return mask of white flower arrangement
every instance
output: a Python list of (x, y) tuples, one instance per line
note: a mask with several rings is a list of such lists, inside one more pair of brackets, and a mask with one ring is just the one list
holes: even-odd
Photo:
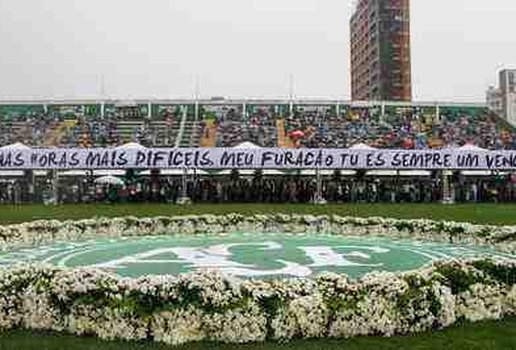
[(178, 345), (183, 343), (204, 340), (206, 337), (205, 331), (203, 327), (203, 314), (201, 310), (191, 306), (182, 309), (178, 309), (169, 311), (164, 311), (157, 314), (153, 315), (150, 326), (152, 330), (152, 336), (155, 341), (172, 345)]
[[(0, 267), (0, 330), (22, 328), (61, 331), (79, 335), (91, 335), (106, 339), (149, 340), (173, 345), (205, 340), (233, 343), (239, 343), (306, 338), (409, 334), (447, 327), (460, 320), (476, 321), (488, 319), (497, 319), (516, 314), (516, 263), (511, 261), (463, 260), (436, 263), (420, 270), (406, 273), (371, 273), (354, 281), (343, 275), (324, 273), (312, 279), (246, 280), (226, 277), (214, 271), (205, 271), (175, 276), (152, 276), (135, 279), (116, 277), (94, 269), (70, 269), (38, 264)], [(75, 221), (41, 221), (0, 227), (1, 249), (7, 250), (59, 241), (81, 240), (93, 237), (113, 237), (176, 234), (220, 234), (230, 232), (283, 232), (297, 234), (371, 235), (480, 244), (511, 252), (516, 251), (516, 226), (503, 227), (423, 220), (403, 220), (376, 218), (355, 218), (335, 216), (311, 216), (278, 214), (246, 216), (231, 214), (219, 216), (207, 215), (175, 217), (95, 219)]]
[(503, 318), (516, 312), (516, 264), (507, 261), (472, 260), (459, 262), (438, 262), (424, 269), (408, 273), (371, 273), (358, 280), (349, 280), (346, 276), (323, 274), (313, 279), (259, 281), (231, 279), (209, 271), (172, 277), (131, 279), (114, 277), (97, 270), (59, 268), (41, 265), (23, 265), (0, 269), (0, 329), (24, 328), (63, 331), (79, 335), (92, 335), (105, 339), (148, 340), (175, 345), (193, 341), (209, 340), (232, 343), (255, 342), (267, 340), (287, 340), (295, 338), (343, 337), (378, 335), (410, 334), (449, 326), (462, 319), (472, 321)]
[(506, 299), (501, 290), (501, 287), (497, 285), (485, 285), (481, 283), (477, 283), (473, 285), (466, 291), (457, 296), (457, 304), (456, 308), (457, 316), (462, 317), (469, 321), (477, 321), (489, 319), (500, 319), (504, 313), (504, 303)]
[(0, 249), (5, 251), (10, 249), (51, 243), (57, 241), (74, 241), (97, 237), (114, 237), (160, 235), (173, 233), (178, 235), (197, 234), (218, 234), (231, 232), (266, 233), (281, 232), (290, 233), (315, 234), (322, 233), (351, 236), (374, 236), (400, 238), (409, 238), (419, 240), (444, 241), (463, 244), (489, 245), (498, 250), (509, 253), (516, 253), (516, 226), (475, 225), (468, 223), (444, 222), (423, 219), (413, 220), (390, 219), (375, 217), (367, 218), (345, 217), (335, 215), (327, 216), (274, 214), (245, 216), (238, 214), (227, 214), (225, 215), (195, 215), (171, 217), (138, 218), (134, 217), (112, 218), (102, 218), (72, 221), (37, 221), (0, 227)]
[(315, 338), (324, 337), (327, 332), (327, 328), (329, 313), (328, 308), (321, 294), (315, 294), (296, 298), (282, 308), (271, 322), (273, 332), (273, 338), (278, 340), (285, 339), (291, 339), (295, 337), (308, 338)]

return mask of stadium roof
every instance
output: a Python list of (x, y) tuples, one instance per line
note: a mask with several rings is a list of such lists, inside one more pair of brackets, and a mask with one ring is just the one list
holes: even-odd
[(257, 97), (215, 98), (181, 98), (173, 99), (151, 98), (138, 98), (134, 99), (120, 98), (55, 98), (41, 98), (7, 99), (0, 97), (0, 105), (76, 105), (109, 104), (132, 106), (143, 104), (166, 105), (190, 105), (194, 104), (211, 105), (241, 105), (245, 104), (256, 105), (286, 105), (290, 104), (301, 105), (350, 105), (356, 107), (368, 107), (384, 105), (391, 106), (435, 106), (439, 105), (463, 107), (486, 107), (486, 102), (472, 103), (461, 103), (441, 101), (415, 102), (370, 101), (351, 101), (344, 99), (328, 97), (297, 97), (292, 99), (283, 97), (277, 98)]

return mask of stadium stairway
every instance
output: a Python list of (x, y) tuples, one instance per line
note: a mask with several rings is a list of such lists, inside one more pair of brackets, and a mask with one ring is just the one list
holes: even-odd
[(142, 126), (144, 122), (143, 120), (133, 119), (134, 120), (128, 119), (126, 120), (122, 120), (117, 123), (117, 127), (119, 131), (120, 136), (124, 143), (131, 142), (135, 141), (135, 137), (137, 130), (139, 130)]
[(179, 126), (176, 122), (170, 127), (168, 126), (166, 121), (160, 120), (155, 120), (151, 122), (151, 129), (155, 131), (156, 136), (156, 140), (154, 146), (159, 147), (174, 147), (179, 133)]
[(276, 122), (278, 145), (281, 148), (294, 148), (294, 144), (290, 138), (286, 136), (285, 125), (285, 120), (283, 119), (277, 119)]
[(190, 120), (187, 109), (184, 108), (179, 127), (175, 144), (175, 147), (198, 147), (201, 135), (201, 131), (202, 127), (200, 122), (195, 120)]
[(215, 122), (215, 120), (206, 120), (205, 123), (205, 132), (201, 137), (199, 143), (200, 147), (212, 148), (216, 146), (217, 134), (217, 126)]
[(187, 120), (187, 113), (188, 112), (184, 111), (183, 112), (181, 119), (177, 137), (175, 141), (175, 148), (180, 147), (184, 136), (184, 133)]
[(184, 127), (181, 140), (179, 142), (179, 147), (198, 147), (201, 135), (201, 124), (197, 121), (187, 121), (184, 123)]

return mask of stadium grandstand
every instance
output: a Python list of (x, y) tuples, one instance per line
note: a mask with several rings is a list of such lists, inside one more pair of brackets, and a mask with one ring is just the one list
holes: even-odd
[(262, 147), (349, 148), (358, 143), (377, 148), (421, 149), (460, 146), (471, 144), (481, 148), (495, 150), (516, 148), (515, 128), (491, 112), (483, 105), (466, 104), (406, 103), (361, 103), (357, 104), (326, 100), (257, 100), (249, 99), (238, 100), (216, 99), (212, 100), (142, 101), (116, 101), (10, 102), (0, 102), (0, 146), (21, 142), (27, 146), (46, 147), (110, 147), (132, 142), (151, 147), (233, 147), (247, 141)]
[[(480, 104), (394, 103), (350, 103), (328, 100), (309, 100), (209, 99), (204, 100), (148, 101), (122, 101), (0, 102), (0, 147), (19, 143), (24, 147), (53, 148), (112, 148), (130, 143), (149, 147), (230, 148), (239, 146), (281, 148), (351, 148), (356, 147), (415, 150), (468, 146), (491, 150), (516, 150), (516, 129)], [(104, 170), (15, 171), (7, 170), (0, 171), (0, 203), (49, 202), (69, 203), (92, 202), (177, 202), (184, 195), (197, 202), (222, 202), (309, 203), (322, 198), (326, 201), (339, 203), (346, 202), (437, 202), (447, 200), (463, 202), (503, 202), (516, 200), (516, 178), (510, 174), (491, 171), (450, 171), (443, 178), (443, 172), (427, 170), (409, 171), (385, 170), (380, 171), (351, 169), (327, 170), (317, 173), (313, 170), (275, 170), (229, 169), (212, 171), (197, 169), (187, 173), (180, 169), (130, 171), (118, 169)]]

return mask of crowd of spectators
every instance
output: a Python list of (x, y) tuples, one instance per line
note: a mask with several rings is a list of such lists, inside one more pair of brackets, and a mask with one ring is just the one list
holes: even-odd
[(106, 119), (98, 117), (78, 117), (75, 125), (67, 131), (61, 140), (61, 144), (65, 147), (107, 147), (120, 145), (121, 141), (120, 136), (118, 132), (116, 119), (112, 118)]
[(244, 142), (250, 142), (261, 147), (277, 147), (277, 133), (276, 120), (278, 117), (267, 108), (257, 108), (243, 117), (242, 108), (229, 108), (216, 115), (216, 121), (218, 126), (217, 133), (218, 137), (217, 146), (222, 147), (234, 147)]
[(0, 146), (8, 145), (14, 143), (12, 137), (13, 137), (12, 132), (12, 127), (11, 122), (0, 122)]
[(402, 111), (393, 111), (382, 114), (378, 108), (350, 108), (342, 110), (338, 115), (334, 110), (327, 109), (320, 111), (297, 112), (292, 116), (286, 118), (286, 133), (290, 136), (295, 131), (301, 131), (304, 135), (295, 139), (298, 147), (319, 148), (348, 148), (356, 144), (361, 143), (377, 148), (406, 149), (423, 149), (462, 146), (468, 144), (472, 144), (485, 149), (516, 149), (516, 133), (514, 128), (486, 110), (465, 110), (455, 109), (445, 110), (440, 113), (424, 113), (414, 108)]
[[(392, 148), (415, 149), (438, 148), (471, 144), (488, 149), (516, 149), (516, 133), (514, 127), (487, 111), (479, 108), (444, 107), (438, 112), (433, 108), (398, 108), (390, 106), (382, 112), (380, 107), (362, 107), (340, 106), (339, 110), (332, 106), (296, 107), (293, 113), (275, 113), (271, 106), (251, 107), (244, 114), (242, 106), (218, 106), (208, 113), (201, 113), (201, 117), (216, 120), (216, 147), (233, 147), (245, 142), (251, 142), (262, 147), (279, 147), (277, 120), (284, 119), (285, 137), (290, 138), (296, 147), (321, 148), (348, 148), (360, 142), (376, 148)], [(173, 146), (180, 124), (180, 118), (166, 110), (158, 118), (162, 118), (160, 123), (148, 119), (137, 109), (133, 108), (138, 117), (129, 118), (132, 114), (117, 113), (113, 108), (104, 118), (97, 115), (72, 114), (72, 118), (60, 137), (49, 139), (53, 132), (65, 119), (62, 114), (37, 111), (8, 118), (3, 116), (0, 125), (0, 146), (18, 142), (31, 146), (90, 147), (103, 147), (116, 146), (129, 141), (137, 142), (147, 146), (162, 145)], [(205, 135), (209, 131), (201, 119), (199, 126), (200, 133)], [(129, 127), (128, 135), (124, 134)]]
[(161, 138), (161, 145), (166, 145), (170, 146), (173, 139), (174, 127), (178, 127), (177, 121), (171, 116), (166, 116), (165, 120), (152, 122), (147, 118), (142, 117), (130, 119), (131, 118), (122, 118), (120, 114), (114, 113), (108, 113), (105, 117), (97, 116), (78, 116), (72, 120), (75, 121), (72, 127), (66, 128), (66, 131), (62, 137), (58, 146), (65, 147), (113, 147), (121, 145), (128, 142), (135, 142), (147, 147), (152, 147), (158, 144), (158, 138)]
[(0, 122), (0, 146), (11, 144), (18, 142), (31, 146), (40, 147), (44, 145), (49, 136), (49, 131), (53, 129), (62, 119), (57, 116), (53, 116), (49, 114), (41, 113), (23, 116), (19, 116), (14, 118), (8, 118)]

